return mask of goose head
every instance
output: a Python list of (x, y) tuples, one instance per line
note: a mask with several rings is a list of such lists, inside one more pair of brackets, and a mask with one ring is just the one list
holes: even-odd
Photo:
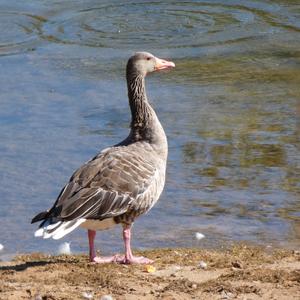
[(147, 74), (152, 72), (175, 67), (175, 65), (173, 62), (161, 59), (147, 52), (137, 52), (128, 60), (127, 67), (127, 76), (132, 77), (130, 76), (139, 75), (146, 76)]

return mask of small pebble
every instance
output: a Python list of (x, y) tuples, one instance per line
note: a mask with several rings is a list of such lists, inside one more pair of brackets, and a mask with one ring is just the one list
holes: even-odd
[(0, 251), (4, 249), (4, 247), (1, 243), (0, 246)]
[(241, 263), (239, 261), (235, 261), (231, 263), (234, 268), (242, 269), (243, 268)]
[(233, 294), (230, 292), (228, 292), (222, 291), (221, 295), (221, 299), (229, 299), (233, 297)]
[(104, 295), (99, 299), (102, 300), (113, 300), (113, 297), (110, 295)]
[(69, 242), (65, 242), (60, 245), (59, 246), (58, 250), (58, 254), (63, 254), (70, 255), (71, 253), (70, 244)]
[(82, 295), (83, 298), (86, 299), (92, 299), (93, 297), (93, 295), (92, 294), (87, 292), (83, 292)]
[(197, 288), (197, 284), (192, 284), (192, 288), (195, 289)]
[(207, 269), (207, 263), (203, 262), (205, 261), (200, 261), (199, 264), (199, 268), (203, 269)]
[(156, 271), (156, 268), (154, 266), (150, 265), (145, 265), (145, 271), (149, 273), (152, 273)]
[(196, 231), (195, 236), (197, 240), (201, 240), (201, 239), (205, 238), (205, 235), (199, 232), (197, 232)]
[(34, 300), (42, 300), (42, 296), (38, 294), (36, 295), (35, 296)]

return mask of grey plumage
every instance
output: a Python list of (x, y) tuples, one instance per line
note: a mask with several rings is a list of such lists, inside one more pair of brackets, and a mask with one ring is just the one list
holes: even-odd
[(145, 90), (145, 82), (144, 78), (147, 73), (155, 70), (157, 57), (145, 52), (141, 52), (132, 57), (128, 62), (126, 72), (129, 102), (132, 117), (130, 133), (127, 138), (120, 143), (104, 150), (95, 157), (83, 165), (73, 174), (68, 183), (62, 190), (52, 208), (39, 214), (32, 219), (32, 223), (42, 221), (40, 229), (36, 232), (36, 236), (60, 238), (81, 224), (84, 228), (84, 222), (91, 220), (103, 221), (107, 219), (112, 219), (114, 223), (130, 224), (134, 222), (135, 218), (151, 209), (158, 199), (164, 187), (167, 155), (167, 140), (163, 129), (154, 111), (148, 102)]

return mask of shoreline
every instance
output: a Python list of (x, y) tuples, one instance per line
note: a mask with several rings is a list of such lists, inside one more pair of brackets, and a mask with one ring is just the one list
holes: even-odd
[(300, 252), (294, 250), (272, 249), (248, 245), (236, 245), (228, 249), (211, 250), (207, 249), (186, 249), (182, 248), (149, 250), (136, 252), (140, 255), (146, 256), (154, 260), (151, 266), (137, 265), (102, 264), (100, 265), (89, 263), (87, 255), (78, 254), (74, 255), (49, 255), (38, 253), (33, 253), (16, 256), (12, 261), (0, 261), (0, 300), (32, 299), (37, 300), (90, 299), (100, 299), (105, 295), (111, 295), (112, 299), (128, 300), (135, 299), (184, 299), (241, 299), (245, 300), (260, 299), (300, 299)]

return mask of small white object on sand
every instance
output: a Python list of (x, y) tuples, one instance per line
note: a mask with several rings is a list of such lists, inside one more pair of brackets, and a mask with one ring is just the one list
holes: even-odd
[(36, 294), (34, 298), (34, 300), (42, 300), (42, 296), (40, 294)]
[(71, 254), (70, 243), (71, 242), (65, 242), (61, 244), (60, 245), (58, 249), (58, 254), (64, 254), (69, 255)]
[(0, 245), (0, 250), (1, 252), (4, 248), (4, 247), (1, 243)]
[(205, 238), (205, 235), (199, 232), (197, 232), (196, 231), (195, 236), (197, 240), (201, 240), (201, 239)]
[(82, 295), (83, 298), (85, 299), (89, 299), (89, 300), (93, 298), (93, 295), (92, 294), (87, 292), (83, 292)]
[(199, 268), (203, 269), (207, 269), (207, 263), (203, 262), (205, 261), (200, 261), (199, 264)]
[(233, 297), (234, 296), (231, 292), (227, 292), (223, 290), (221, 294), (221, 299), (229, 299)]
[(99, 299), (102, 300), (113, 300), (113, 297), (110, 295), (104, 295)]

